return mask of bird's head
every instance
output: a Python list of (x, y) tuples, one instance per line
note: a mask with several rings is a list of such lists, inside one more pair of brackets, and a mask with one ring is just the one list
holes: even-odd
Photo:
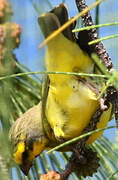
[(13, 158), (16, 163), (17, 164), (19, 165), (22, 171), (25, 175), (27, 175), (34, 159), (44, 150), (46, 149), (46, 146), (48, 142), (48, 140), (44, 132), (44, 131), (41, 118), (41, 105), (39, 104), (30, 109), (22, 115), (21, 116), (21, 117), (17, 119), (11, 128), (10, 133), (10, 140), (13, 148)]
[(15, 146), (13, 156), (14, 161), (19, 165), (22, 171), (25, 175), (28, 175), (28, 173), (32, 165), (33, 161), (46, 147), (47, 139), (45, 137), (41, 136), (39, 137), (33, 137), (27, 138), (26, 136), (24, 140), (20, 140)]

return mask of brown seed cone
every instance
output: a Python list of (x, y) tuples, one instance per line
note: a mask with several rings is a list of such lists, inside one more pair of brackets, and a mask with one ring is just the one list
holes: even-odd
[(76, 160), (76, 164), (75, 171), (78, 176), (82, 176), (86, 177), (87, 176), (92, 176), (96, 171), (97, 173), (97, 170), (99, 166), (99, 158), (97, 156), (97, 152), (95, 152), (91, 149), (85, 148), (83, 153), (83, 157), (85, 157), (86, 161), (83, 162), (85, 163), (77, 162)]
[(65, 169), (61, 174), (60, 172), (61, 179), (65, 180), (68, 179), (69, 175), (73, 172), (77, 174), (76, 175), (79, 177), (81, 176), (85, 177), (88, 176), (92, 176), (96, 171), (97, 173), (97, 170), (99, 166), (99, 158), (97, 157), (97, 153), (92, 150), (92, 149), (85, 148), (81, 151), (81, 155), (78, 157), (77, 158), (77, 154), (73, 153)]

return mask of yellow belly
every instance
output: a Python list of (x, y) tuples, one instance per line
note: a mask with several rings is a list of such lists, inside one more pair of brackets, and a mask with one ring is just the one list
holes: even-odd
[[(81, 134), (84, 129), (89, 123), (92, 117), (92, 116), (96, 111), (99, 104), (99, 102), (96, 97), (96, 94), (90, 90), (87, 86), (79, 82), (79, 84), (76, 80), (70, 79), (68, 84), (68, 81), (61, 85), (61, 87), (59, 86), (54, 87), (50, 87), (47, 101), (46, 112), (47, 119), (51, 126), (57, 139), (71, 139), (77, 136), (81, 135)], [(110, 118), (112, 108), (110, 106), (109, 110), (105, 111), (101, 117), (97, 127), (101, 128), (105, 127), (107, 123)], [(88, 143), (91, 143), (103, 133), (101, 132), (93, 135), (89, 138)]]

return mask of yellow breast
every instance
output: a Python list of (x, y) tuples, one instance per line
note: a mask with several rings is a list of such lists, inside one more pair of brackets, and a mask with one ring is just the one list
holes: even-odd
[(56, 137), (62, 137), (66, 139), (69, 139), (80, 135), (83, 130), (88, 124), (93, 114), (96, 110), (98, 106), (99, 103), (96, 97), (95, 93), (94, 93), (86, 86), (74, 79), (70, 79), (64, 84), (60, 87), (50, 87), (49, 93), (47, 101), (47, 105), (46, 114), (49, 122), (54, 131)]

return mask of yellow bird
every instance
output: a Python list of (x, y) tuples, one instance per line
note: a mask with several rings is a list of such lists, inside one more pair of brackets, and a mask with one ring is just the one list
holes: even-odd
[[(13, 126), (10, 132), (10, 137), (15, 147), (14, 152), (14, 160), (18, 163), (25, 174), (27, 175), (30, 168), (35, 157), (39, 155), (42, 151), (49, 147), (53, 147), (60, 143), (62, 139), (65, 140), (71, 139), (75, 137), (80, 135), (84, 129), (89, 123), (93, 115), (97, 109), (100, 104), (97, 98), (100, 92), (100, 88), (92, 79), (83, 77), (78, 77), (73, 75), (55, 74), (48, 75), (50, 83), (46, 85), (50, 87), (49, 88), (46, 97), (44, 109), (45, 119), (42, 115), (42, 103), (32, 108), (18, 119)], [(72, 27), (68, 27), (64, 32), (59, 34), (50, 41), (47, 44), (45, 61), (47, 71), (62, 72), (75, 72), (90, 73), (94, 73), (94, 63), (87, 53), (82, 50), (76, 42), (74, 42), (74, 37), (72, 33)], [(62, 4), (51, 11), (40, 16), (39, 19), (39, 23), (45, 38), (49, 36), (53, 31), (57, 29), (62, 25), (68, 20), (68, 15), (66, 7)], [(109, 109), (102, 113), (97, 128), (104, 128), (111, 117), (112, 106), (110, 105)], [(101, 134), (101, 132), (91, 135), (88, 140), (87, 143), (88, 145), (98, 138)]]

